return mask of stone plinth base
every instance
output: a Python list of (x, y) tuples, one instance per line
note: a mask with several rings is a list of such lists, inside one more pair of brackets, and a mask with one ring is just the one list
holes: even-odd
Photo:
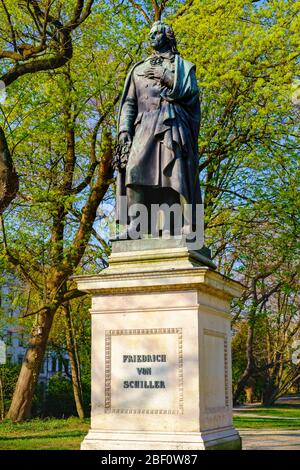
[(90, 431), (84, 440), (81, 445), (81, 450), (179, 450), (241, 450), (241, 440), (237, 432), (234, 428), (230, 427), (221, 430), (198, 433), (170, 433), (148, 432), (112, 432)]
[(207, 251), (190, 251), (185, 244), (143, 240), (135, 242), (117, 242), (110, 257), (110, 266), (99, 275), (76, 277), (79, 289), (92, 293), (92, 403), (91, 430), (82, 444), (82, 449), (120, 450), (133, 449), (187, 450), (240, 448), (240, 439), (232, 424), (230, 321), (230, 300), (241, 295), (241, 285), (217, 273)]

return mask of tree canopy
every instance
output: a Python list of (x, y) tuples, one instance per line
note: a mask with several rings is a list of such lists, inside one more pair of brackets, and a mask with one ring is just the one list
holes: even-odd
[[(252, 1), (248, 0), (190, 0), (185, 2), (172, 0), (75, 1), (45, 0), (40, 2), (0, 0), (0, 77), (7, 86), (5, 102), (0, 105), (0, 156), (5, 164), (2, 188), (10, 175), (15, 175), (15, 180), (1, 211), (7, 208), (2, 217), (1, 263), (10, 267), (21, 278), (30, 293), (22, 313), (35, 319), (27, 357), (27, 365), (23, 365), (9, 417), (22, 420), (29, 415), (36, 377), (31, 371), (39, 371), (55, 315), (60, 315), (64, 305), (79, 295), (69, 278), (73, 273), (97, 272), (105, 266), (109, 247), (106, 230), (100, 228), (108, 206), (113, 204), (114, 182), (111, 162), (116, 136), (116, 116), (124, 80), (130, 66), (150, 53), (147, 41), (149, 25), (160, 17), (172, 23), (182, 55), (195, 64), (201, 97), (201, 127), (199, 137), (199, 165), (205, 204), (206, 241), (213, 251), (215, 261), (221, 271), (242, 281), (246, 286), (243, 298), (234, 307), (234, 322), (247, 321), (247, 355), (238, 392), (253, 373), (274, 368), (274, 354), (258, 362), (255, 353), (255, 323), (263, 311), (268, 323), (264, 325), (271, 331), (279, 310), (274, 308), (274, 299), (281, 297), (286, 289), (292, 289), (293, 295), (298, 296), (297, 283), (299, 276), (299, 108), (296, 97), (300, 49), (300, 3), (289, 0)], [(299, 328), (297, 313), (293, 311), (289, 329)]]

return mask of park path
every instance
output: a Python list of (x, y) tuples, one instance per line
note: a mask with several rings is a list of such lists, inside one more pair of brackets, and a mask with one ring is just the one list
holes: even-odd
[(300, 450), (300, 430), (286, 430), (262, 429), (260, 430), (256, 429), (250, 430), (239, 430), (239, 433), (242, 439), (242, 444), (243, 450)]
[[(248, 429), (246, 430), (239, 430), (239, 433), (242, 438), (243, 446), (243, 450), (300, 450), (300, 430), (264, 429)], [(259, 409), (256, 403), (252, 405), (248, 405), (241, 407), (233, 408), (234, 416), (244, 416), (274, 419), (294, 420), (300, 418), (281, 416), (256, 414), (255, 411)], [(277, 405), (283, 404), (300, 405), (300, 396), (287, 396), (279, 399), (276, 403)]]
[(268, 415), (264, 415), (259, 413), (255, 414), (257, 413), (234, 412), (234, 416), (243, 417), (252, 417), (264, 419), (268, 419), (285, 420), (295, 420), (299, 421), (299, 417), (290, 417), (284, 416)]

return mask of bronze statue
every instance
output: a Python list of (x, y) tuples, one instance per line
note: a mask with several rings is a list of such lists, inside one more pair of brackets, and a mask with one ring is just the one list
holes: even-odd
[[(118, 125), (119, 157), (118, 195), (127, 196), (128, 209), (134, 204), (144, 204), (150, 209), (151, 204), (190, 204), (192, 208), (190, 220), (183, 220), (181, 228), (182, 233), (189, 232), (195, 223), (196, 205), (201, 203), (198, 167), (198, 139), (200, 120), (200, 110), (199, 93), (195, 73), (195, 66), (181, 57), (177, 49), (175, 36), (172, 27), (158, 20), (153, 25), (149, 35), (154, 54), (133, 66), (126, 79), (120, 108)], [(134, 217), (129, 217), (128, 238)]]

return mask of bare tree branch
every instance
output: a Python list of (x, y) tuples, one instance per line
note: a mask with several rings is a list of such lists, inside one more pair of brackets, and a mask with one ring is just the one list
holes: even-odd
[[(5, 0), (1, 0), (1, 2), (2, 4), (7, 18), (11, 32), (11, 36), (12, 42), (14, 49), (15, 52), (17, 52), (17, 49), (16, 36), (12, 21), (11, 16), (4, 1)], [(0, 57), (1, 59), (1, 54)]]
[(134, 0), (129, 0), (129, 1), (135, 9), (136, 9), (141, 12), (141, 13), (144, 17), (149, 26), (151, 26), (153, 22), (150, 17), (149, 17), (144, 9)]
[(10, 151), (7, 143), (3, 129), (0, 126), (0, 215), (7, 208), (10, 203), (15, 197), (18, 191), (19, 187), (19, 182), (17, 174), (14, 168), (12, 160)]

